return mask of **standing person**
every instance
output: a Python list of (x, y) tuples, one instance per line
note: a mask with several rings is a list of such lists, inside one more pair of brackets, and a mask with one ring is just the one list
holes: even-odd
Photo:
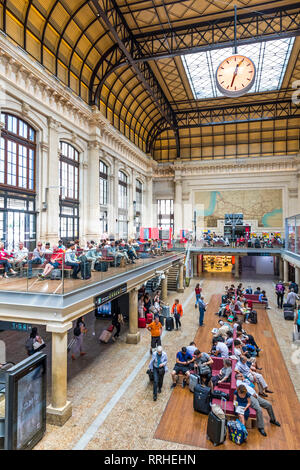
[(159, 320), (159, 316), (155, 315), (154, 317), (154, 321), (148, 325), (147, 329), (151, 332), (151, 339), (150, 354), (152, 354), (152, 349), (156, 348), (157, 346), (161, 346), (161, 342), (162, 328), (163, 328)]
[(296, 294), (298, 294), (298, 284), (295, 282), (291, 281), (289, 287), (293, 289)]
[(195, 303), (195, 308), (197, 308), (198, 304), (198, 303), (200, 300), (201, 296), (202, 288), (201, 288), (199, 283), (197, 283), (195, 289), (196, 300)]
[(277, 297), (277, 306), (282, 309), (283, 305), (283, 301), (285, 289), (285, 286), (284, 286), (282, 281), (280, 281), (276, 284), (275, 289), (275, 290)]
[(286, 303), (292, 305), (295, 309), (296, 304), (296, 300), (300, 299), (299, 298), (299, 297), (294, 291), (292, 288), (289, 288), (289, 291), (287, 296)]
[(83, 320), (83, 317), (79, 317), (77, 321), (76, 326), (74, 329), (74, 336), (75, 342), (73, 346), (72, 356), (71, 356), (74, 361), (76, 359), (75, 354), (80, 354), (80, 356), (83, 356), (87, 354), (83, 350), (83, 335), (86, 334), (87, 330), (85, 324)]
[(300, 306), (298, 306), (298, 310), (296, 314), (295, 315), (294, 324), (297, 325), (297, 329), (300, 334)]
[(38, 331), (36, 327), (33, 327), (31, 331), (30, 335), (25, 344), (28, 356), (29, 356), (39, 351), (44, 347), (45, 347), (45, 344), (42, 338), (38, 335)]
[(163, 350), (162, 346), (158, 346), (156, 352), (154, 352), (151, 360), (149, 365), (149, 369), (153, 371), (153, 378), (154, 376), (153, 385), (153, 400), (156, 401), (157, 399), (157, 392), (161, 393), (165, 372), (169, 371), (167, 365), (168, 360), (167, 355)]
[(112, 315), (112, 325), (116, 328), (116, 332), (113, 337), (113, 341), (114, 340), (119, 337), (121, 328), (121, 324), (123, 323), (123, 316), (122, 314), (115, 311)]
[(180, 318), (182, 317), (183, 313), (182, 305), (179, 303), (179, 299), (175, 299), (175, 301), (172, 307), (171, 313), (175, 316), (174, 317), (176, 324), (176, 329), (177, 331), (179, 326), (181, 329), (181, 323)]
[(198, 301), (199, 309), (199, 314), (200, 312), (199, 321), (199, 325), (201, 328), (204, 324), (203, 322), (204, 318), (204, 314), (206, 309), (206, 303), (204, 302), (204, 298), (202, 295), (199, 302)]

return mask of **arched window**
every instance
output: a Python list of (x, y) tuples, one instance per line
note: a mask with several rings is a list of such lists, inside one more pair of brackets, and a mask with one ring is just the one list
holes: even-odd
[(79, 238), (79, 152), (69, 143), (61, 141), (60, 144), (60, 222), (60, 236), (64, 241), (73, 240)]
[(27, 123), (18, 117), (7, 113), (1, 113), (1, 121), (3, 126), (1, 131), (0, 160), (0, 238), (5, 243), (8, 250), (16, 248), (20, 240), (27, 246), (30, 250), (34, 249), (36, 238), (35, 184), (36, 148), (36, 134), (33, 128)]

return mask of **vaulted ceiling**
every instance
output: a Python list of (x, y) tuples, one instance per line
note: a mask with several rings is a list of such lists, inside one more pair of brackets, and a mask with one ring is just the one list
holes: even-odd
[[(284, 1), (234, 0), (127, 0), (1, 0), (0, 27), (3, 32), (90, 105), (97, 105), (114, 126), (144, 151), (151, 154), (157, 161), (168, 161), (180, 158), (184, 160), (265, 155), (294, 154), (299, 152), (299, 128), (300, 108), (291, 101), (294, 81), (300, 80), (300, 17), (299, 2)], [(207, 76), (201, 68), (201, 59), (194, 70), (195, 78), (201, 73), (200, 95), (196, 95), (186, 65), (186, 54), (212, 53), (233, 46), (234, 34), (234, 3), (237, 7), (236, 34), (238, 48), (263, 43), (259, 50), (269, 50), (269, 57), (260, 57), (262, 65), (269, 59), (274, 70), (279, 66), (274, 59), (279, 38), (289, 43), (289, 49), (278, 88), (255, 91), (236, 99), (204, 93), (212, 86), (214, 69)]]

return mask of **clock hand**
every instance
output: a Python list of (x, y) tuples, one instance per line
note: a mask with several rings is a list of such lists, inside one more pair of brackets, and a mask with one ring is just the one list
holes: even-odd
[(237, 75), (239, 66), (241, 65), (244, 59), (242, 59), (236, 67), (234, 72), (232, 81), (230, 86), (232, 87), (235, 79)]

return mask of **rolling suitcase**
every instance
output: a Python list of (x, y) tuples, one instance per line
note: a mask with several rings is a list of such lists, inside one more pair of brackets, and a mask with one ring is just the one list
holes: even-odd
[(170, 318), (170, 306), (166, 305), (162, 306), (162, 315), (168, 318), (169, 316)]
[(138, 318), (138, 328), (146, 328), (146, 319), (144, 318)]
[(284, 319), (287, 320), (294, 320), (294, 309), (289, 307), (284, 307), (283, 313), (284, 315)]
[(248, 320), (251, 322), (249, 323), (256, 324), (257, 324), (257, 312), (254, 310), (252, 310), (249, 315)]
[(172, 331), (174, 328), (174, 319), (171, 317), (167, 317), (166, 320), (166, 330), (168, 331)]
[(210, 403), (211, 399), (211, 391), (210, 387), (202, 386), (204, 385), (197, 384), (194, 389), (194, 403), (193, 401), (194, 410), (204, 414), (208, 415), (211, 409)]
[(192, 393), (194, 393), (194, 387), (200, 383), (200, 376), (193, 373), (190, 374), (189, 384), (189, 388)]
[[(207, 438), (216, 446), (221, 444), (225, 442), (227, 431), (225, 415), (224, 418), (219, 417), (211, 411), (208, 416), (207, 431)], [(222, 399), (221, 404), (223, 410), (223, 402), (225, 403), (224, 410), (224, 415), (226, 414), (226, 400)]]
[(80, 270), (82, 279), (90, 279), (91, 277), (91, 265), (87, 259), (84, 255), (80, 257), (81, 261), (80, 265), (81, 269)]
[(160, 315), (159, 318), (159, 320), (162, 326), (164, 326), (165, 317), (162, 315)]
[(113, 333), (112, 332), (107, 330), (103, 330), (100, 336), (99, 337), (99, 341), (104, 343), (108, 343), (111, 338)]
[(152, 313), (148, 313), (147, 315), (146, 313), (146, 323), (149, 324), (153, 321), (153, 315)]

